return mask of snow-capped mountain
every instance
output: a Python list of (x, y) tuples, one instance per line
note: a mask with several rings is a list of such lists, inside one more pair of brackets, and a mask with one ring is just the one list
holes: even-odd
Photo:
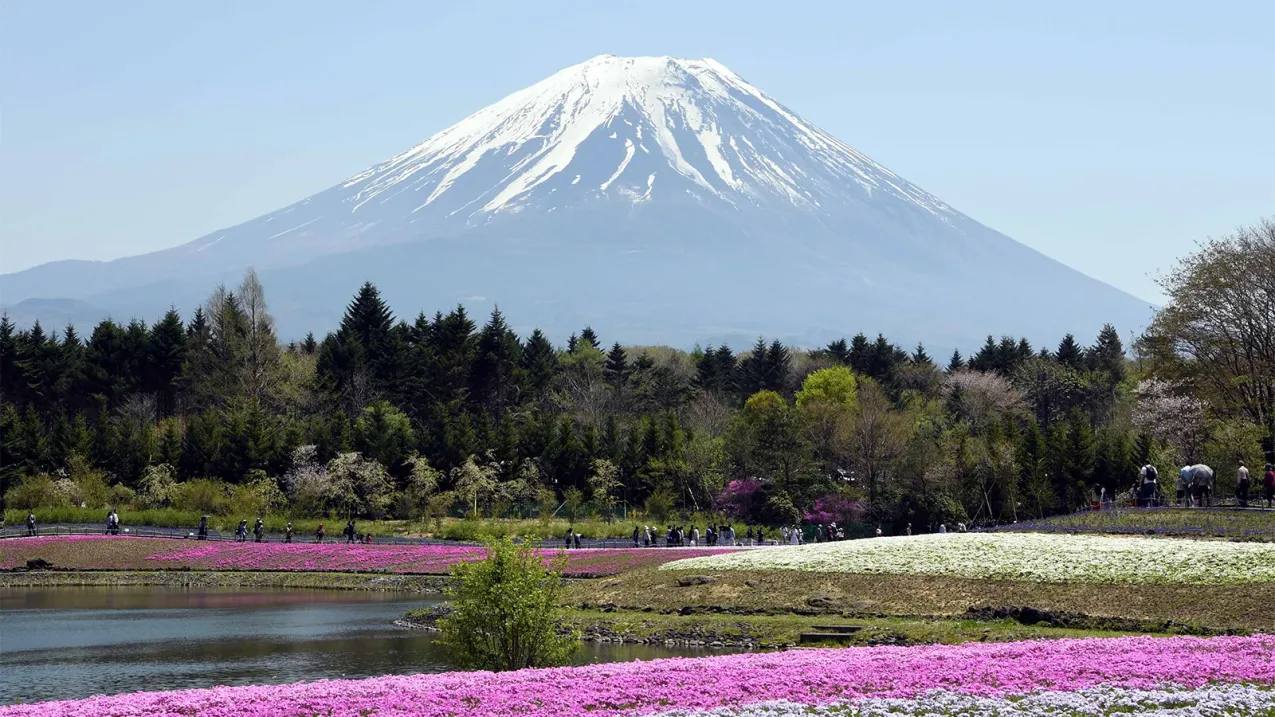
[(601, 56), (571, 67), (483, 109), (410, 149), (296, 204), (172, 249), (111, 262), (60, 262), (0, 277), (4, 304), (39, 298), (75, 299), (122, 316), (152, 316), (170, 303), (192, 308), (214, 283), (254, 266), (261, 272), (284, 334), (329, 328), (358, 283), (372, 279), (404, 313), (466, 304), (480, 314), (495, 302), (520, 326), (539, 325), (560, 336), (592, 322), (624, 341), (688, 343), (725, 340), (741, 344), (762, 333), (808, 343), (865, 329), (945, 345), (969, 345), (990, 331), (1056, 339), (1064, 330), (1090, 335), (1106, 320), (1132, 330), (1146, 320), (1146, 305), (985, 228), (804, 119), (714, 60)]

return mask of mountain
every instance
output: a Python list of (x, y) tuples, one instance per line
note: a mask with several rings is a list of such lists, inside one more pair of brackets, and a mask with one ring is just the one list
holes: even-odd
[(1089, 337), (1106, 321), (1126, 331), (1141, 327), (1150, 315), (1147, 303), (1081, 274), (982, 225), (806, 121), (715, 60), (603, 56), (569, 67), (462, 120), (408, 150), (293, 205), (171, 249), (107, 262), (56, 262), (0, 277), (0, 297), (30, 314), (49, 303), (152, 319), (170, 304), (191, 311), (218, 281), (234, 282), (248, 265), (259, 270), (283, 336), (330, 329), (359, 283), (373, 280), (398, 310), (410, 314), (464, 304), (480, 315), (497, 303), (521, 330), (537, 325), (559, 337), (592, 323), (624, 343), (748, 343), (761, 333), (808, 345), (860, 331), (882, 332), (899, 341), (924, 340), (933, 347), (973, 347), (989, 332), (1053, 341), (1068, 331)]

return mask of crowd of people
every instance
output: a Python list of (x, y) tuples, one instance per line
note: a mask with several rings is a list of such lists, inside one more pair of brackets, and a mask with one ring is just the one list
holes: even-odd
[[(1211, 507), (1215, 505), (1216, 475), (1211, 467), (1203, 463), (1183, 466), (1179, 469), (1174, 485), (1173, 505), (1181, 507)], [(1153, 465), (1147, 464), (1141, 467), (1131, 492), (1135, 506), (1150, 507), (1168, 504), (1167, 496), (1161, 491), (1158, 470)], [(1236, 471), (1235, 500), (1238, 507), (1249, 507), (1253, 495), (1252, 474), (1244, 463), (1240, 462)], [(1275, 465), (1266, 463), (1261, 482), (1262, 493), (1259, 501), (1264, 500), (1267, 508), (1275, 507)], [(1116, 499), (1104, 490), (1100, 491), (1098, 501), (1101, 507), (1108, 508)]]

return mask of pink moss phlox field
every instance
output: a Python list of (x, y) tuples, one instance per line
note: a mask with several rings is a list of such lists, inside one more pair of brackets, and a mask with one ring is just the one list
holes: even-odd
[(130, 694), (0, 708), (0, 717), (179, 715), (234, 717), (250, 714), (289, 716), (311, 715), (474, 716), (564, 717), (636, 715), (752, 704), (778, 700), (814, 705), (881, 697), (911, 698), (937, 690), (992, 697), (1046, 690), (1070, 691), (1102, 685), (1138, 689), (1175, 685), (1193, 689), (1211, 683), (1274, 684), (1275, 680), (1275, 636), (1200, 638), (1122, 638), (961, 644), (956, 646), (886, 647), (808, 650), (606, 664), (497, 673), (472, 672), (325, 681), (275, 686), (227, 687), (197, 690)]
[[(152, 550), (139, 553), (141, 564), (120, 564), (107, 557), (96, 563), (89, 545), (71, 566), (58, 563), (58, 567), (109, 568), (183, 568), (219, 570), (312, 571), (368, 571), (421, 574), (445, 574), (454, 563), (483, 559), (486, 549), (476, 545), (412, 544), (278, 543), (177, 541), (172, 539), (97, 535), (70, 535), (11, 539), (0, 543), (0, 569), (20, 567), (31, 554), (31, 548), (59, 544), (126, 540), (128, 545), (148, 546)], [(668, 561), (727, 552), (731, 549), (685, 548), (603, 548), (565, 551), (567, 555), (566, 575), (579, 577), (611, 575), (631, 569), (658, 565)], [(540, 551), (548, 561), (561, 552), (555, 549)], [(22, 548), (22, 552), (5, 550), (9, 545)]]

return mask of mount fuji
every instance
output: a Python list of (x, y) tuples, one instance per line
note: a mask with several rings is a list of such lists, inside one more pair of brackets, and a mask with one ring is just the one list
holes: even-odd
[(0, 294), (14, 320), (85, 323), (107, 315), (153, 319), (171, 304), (189, 314), (219, 281), (234, 283), (248, 266), (259, 270), (283, 337), (331, 329), (358, 284), (372, 280), (399, 312), (445, 310), (461, 302), (479, 316), (497, 304), (519, 330), (538, 326), (561, 338), (589, 323), (625, 343), (749, 343), (761, 334), (808, 346), (861, 330), (939, 348), (972, 347), (990, 332), (1054, 341), (1066, 331), (1089, 337), (1106, 321), (1132, 331), (1149, 319), (1149, 305), (987, 228), (811, 124), (715, 60), (602, 56), (574, 65), (486, 107), (410, 149), (290, 206), (167, 250), (106, 262), (62, 261), (0, 276)]

